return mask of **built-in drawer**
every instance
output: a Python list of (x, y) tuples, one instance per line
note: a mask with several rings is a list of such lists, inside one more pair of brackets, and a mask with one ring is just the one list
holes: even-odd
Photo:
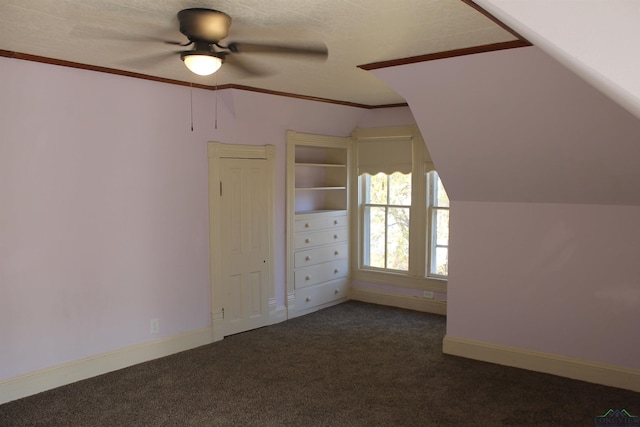
[(296, 291), (296, 300), (295, 304), (297, 313), (318, 306), (348, 297), (348, 293), (349, 287), (346, 279), (341, 279), (336, 281), (302, 289)]
[(336, 229), (329, 229), (320, 231), (304, 233), (296, 233), (294, 240), (294, 249), (300, 249), (309, 248), (320, 245), (347, 241), (348, 237), (348, 228), (338, 228)]
[(324, 215), (318, 214), (302, 219), (297, 219), (295, 222), (295, 232), (303, 232), (331, 228), (343, 227), (347, 226), (347, 214), (338, 216), (332, 215)]
[(348, 259), (341, 259), (338, 260), (303, 268), (294, 272), (294, 284), (296, 289), (298, 289), (310, 286), (324, 282), (348, 276)]
[(299, 268), (304, 267), (339, 259), (346, 258), (348, 255), (348, 243), (342, 243), (340, 244), (320, 247), (313, 249), (298, 251), (295, 252), (294, 257), (294, 268)]

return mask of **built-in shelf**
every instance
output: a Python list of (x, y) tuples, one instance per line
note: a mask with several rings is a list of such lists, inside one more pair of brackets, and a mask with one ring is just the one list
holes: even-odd
[(342, 168), (346, 168), (346, 164), (339, 164), (319, 163), (295, 163), (296, 167), (300, 166), (305, 167), (322, 167), (329, 168), (333, 167)]
[(328, 186), (326, 187), (296, 187), (295, 190), (297, 191), (301, 190), (306, 191), (329, 190), (345, 190), (346, 188), (347, 187), (332, 186)]
[(352, 139), (304, 134), (290, 131), (287, 136), (287, 285), (289, 316), (298, 316), (343, 301), (348, 297), (350, 282), (348, 207), (349, 199), (349, 164)]
[[(296, 216), (303, 215), (312, 214), (327, 213), (331, 212), (336, 213), (341, 212), (337, 210), (307, 210), (305, 211), (296, 211), (295, 214)], [(344, 213), (346, 216), (347, 211), (345, 209)]]

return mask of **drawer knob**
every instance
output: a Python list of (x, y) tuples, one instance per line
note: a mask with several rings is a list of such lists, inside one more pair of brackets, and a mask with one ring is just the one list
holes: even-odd
[(311, 239), (307, 238), (306, 240), (305, 238), (305, 243), (310, 243), (311, 241)]
[(338, 294), (339, 293), (339, 289), (335, 289), (334, 294)]
[(308, 274), (305, 278), (306, 281), (307, 279), (307, 281), (311, 279), (311, 278)]
[(334, 225), (337, 225), (338, 224), (338, 220), (334, 220)]
[(311, 227), (310, 226), (310, 224), (309, 223), (305, 223), (304, 227), (307, 228)]
[(306, 297), (306, 302), (309, 302), (311, 300), (310, 297)]
[(334, 234), (333, 238), (334, 236), (334, 239), (336, 239), (338, 238), (338, 235)]
[(336, 250), (334, 253), (334, 255), (337, 255), (335, 256), (339, 255), (339, 251)]
[(336, 275), (339, 271), (339, 270), (337, 267), (335, 270), (334, 268), (334, 272)]
[(305, 259), (306, 261), (310, 261), (311, 259), (311, 257), (310, 256), (306, 256)]

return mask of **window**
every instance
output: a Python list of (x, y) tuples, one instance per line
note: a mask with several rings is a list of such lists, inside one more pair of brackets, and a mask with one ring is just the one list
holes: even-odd
[(429, 235), (430, 246), (429, 250), (428, 271), (430, 276), (441, 277), (447, 277), (448, 273), (448, 253), (449, 231), (449, 200), (443, 185), (436, 171), (432, 171), (427, 174), (429, 225)]
[[(416, 286), (420, 289), (435, 289), (444, 291), (446, 283), (442, 282), (448, 277), (449, 199), (438, 174), (435, 170), (423, 141), (416, 127), (407, 132), (407, 128), (381, 128), (377, 129), (357, 129), (356, 134), (356, 170), (358, 186), (357, 196), (358, 214), (358, 264), (354, 274), (355, 280)], [(392, 132), (398, 132), (396, 136), (388, 135)]]
[(364, 238), (363, 243), (363, 266), (394, 270), (409, 271), (409, 231), (411, 200), (411, 174), (404, 174), (397, 172), (390, 175), (379, 173), (375, 175), (366, 174), (362, 175), (363, 213)]

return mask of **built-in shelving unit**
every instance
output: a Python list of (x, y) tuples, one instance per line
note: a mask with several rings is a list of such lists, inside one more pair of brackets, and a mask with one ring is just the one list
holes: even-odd
[(349, 231), (348, 222), (349, 194), (349, 164), (351, 153), (351, 139), (305, 134), (289, 131), (287, 137), (287, 282), (289, 318), (311, 312), (348, 299), (350, 279), (349, 264)]

